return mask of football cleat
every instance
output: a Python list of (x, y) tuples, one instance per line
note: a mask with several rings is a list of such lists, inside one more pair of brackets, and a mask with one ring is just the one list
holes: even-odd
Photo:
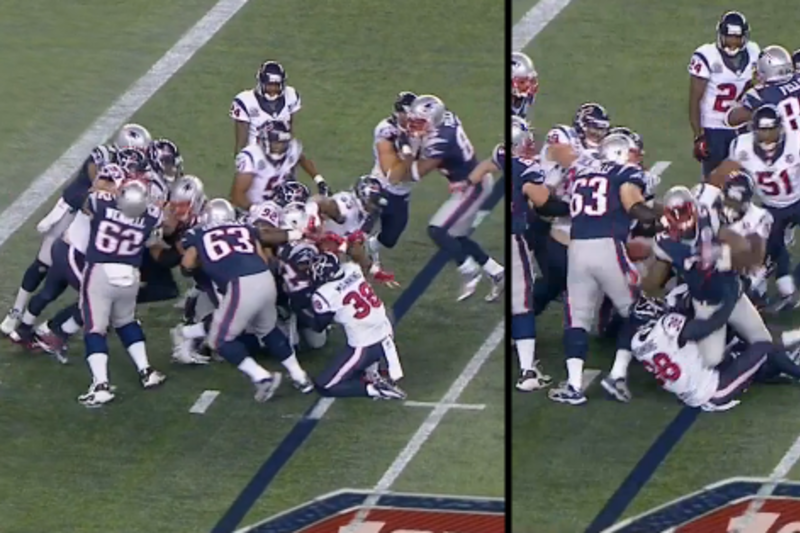
[(18, 326), (20, 322), (21, 318), (21, 311), (17, 309), (11, 309), (9, 312), (0, 324), (0, 331), (3, 335), (10, 336), (14, 333)]
[(303, 379), (298, 379), (292, 378), (292, 383), (293, 387), (303, 394), (308, 394), (314, 391), (314, 384), (308, 376), (304, 375)]
[(139, 372), (140, 383), (143, 388), (148, 389), (157, 387), (166, 380), (166, 376), (162, 373), (148, 366), (147, 368)]
[(53, 333), (45, 322), (44, 327), (37, 328), (34, 335), (34, 341), (37, 347), (41, 349), (53, 357), (59, 364), (70, 364), (66, 354), (68, 349), (66, 340)]
[(460, 292), (457, 301), (460, 302), (466, 300), (474, 294), (482, 277), (482, 273), (478, 268), (472, 272), (466, 273), (462, 273), (462, 283)]
[(552, 380), (551, 376), (544, 374), (540, 367), (538, 362), (535, 362), (533, 369), (531, 369), (520, 371), (520, 374), (515, 386), (516, 389), (521, 392), (531, 392), (545, 388), (551, 384)]
[(764, 310), (765, 313), (773, 315), (781, 313), (788, 310), (792, 310), (800, 307), (800, 292), (796, 291), (788, 296), (781, 296), (776, 300), (767, 305)]
[(505, 286), (505, 281), (504, 270), (498, 274), (494, 276), (490, 276), (491, 286), (490, 290), (485, 299), (486, 302), (493, 302), (497, 301), (502, 294), (504, 290)]
[(566, 382), (565, 382), (548, 392), (548, 398), (555, 402), (578, 406), (587, 403), (587, 398), (581, 390), (577, 390)]
[(394, 400), (392, 399), (403, 400), (407, 398), (407, 394), (402, 389), (389, 379), (379, 378), (371, 383), (378, 395), (373, 399)]
[(171, 328), (170, 333), (173, 344), (173, 350), (171, 360), (176, 363), (188, 365), (204, 365), (210, 363), (210, 358), (198, 353), (194, 349), (194, 344), (192, 339), (185, 338), (182, 334), (181, 325)]
[(255, 401), (262, 403), (266, 402), (271, 399), (281, 384), (282, 378), (282, 374), (274, 371), (270, 377), (254, 383), (256, 391), (254, 397)]
[(624, 378), (613, 379), (609, 376), (604, 377), (600, 384), (606, 392), (617, 401), (624, 403), (628, 403), (633, 398)]
[(92, 383), (86, 393), (78, 397), (78, 401), (85, 406), (92, 408), (101, 406), (112, 401), (115, 397), (108, 383), (104, 382), (105, 383)]

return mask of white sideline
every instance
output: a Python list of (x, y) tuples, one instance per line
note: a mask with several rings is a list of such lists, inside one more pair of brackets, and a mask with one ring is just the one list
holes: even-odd
[(193, 56), (203, 46), (250, 0), (220, 0), (161, 57), (151, 68), (122, 94), (44, 173), (34, 179), (28, 188), (0, 213), (0, 247), (4, 244), (57, 190), (69, 180), (95, 146), (104, 142), (152, 98)]

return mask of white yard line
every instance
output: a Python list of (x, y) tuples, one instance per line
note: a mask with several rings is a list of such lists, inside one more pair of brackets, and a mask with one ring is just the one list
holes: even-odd
[(220, 394), (220, 391), (212, 390), (204, 390), (189, 410), (190, 413), (197, 414), (204, 414), (210, 406)]
[[(445, 405), (449, 409), (474, 410), (484, 410), (487, 406), (484, 404), (469, 404), (453, 403)], [(435, 408), (443, 404), (439, 402), (408, 401), (404, 401), (404, 406), (409, 407)]]
[(794, 466), (800, 459), (800, 434), (796, 439), (775, 467), (769, 476), (768, 480), (762, 485), (744, 515), (738, 519), (737, 528), (732, 530), (732, 533), (751, 533), (750, 529), (753, 525), (752, 533), (756, 533), (756, 531), (765, 531), (767, 529), (755, 528), (759, 512), (768, 498), (773, 494), (778, 484), (786, 480), (787, 476)]
[(568, 5), (570, 4), (571, 0), (539, 0), (522, 18), (521, 20), (514, 25), (512, 33), (512, 50), (516, 51), (520, 51), (527, 47), (532, 40)]
[(582, 390), (585, 392), (591, 385), (596, 378), (601, 374), (601, 370), (593, 369), (584, 369), (582, 376)]
[(0, 247), (61, 187), (68, 181), (86, 158), (94, 146), (104, 142), (147, 102), (192, 58), (194, 54), (212, 38), (249, 0), (220, 0), (190, 29), (140, 78), (103, 113), (43, 174), (34, 179), (26, 190), (0, 214)]
[(668, 167), (671, 165), (671, 161), (658, 161), (651, 166), (649, 170), (653, 174), (660, 176), (662, 176)]

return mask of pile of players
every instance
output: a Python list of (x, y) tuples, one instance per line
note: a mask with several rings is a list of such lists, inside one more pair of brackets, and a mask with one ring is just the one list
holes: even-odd
[[(464, 277), (459, 301), (473, 295), (484, 271), (493, 283), (487, 301), (496, 301), (503, 290), (503, 269), (469, 237), (484, 200), (492, 193), (492, 160), (479, 163), (458, 118), (436, 96), (399, 93), (392, 114), (375, 129), (373, 174), (359, 177), (352, 188), (334, 193), (292, 134), (294, 115), (300, 108), (299, 93), (287, 84), (282, 65), (268, 60), (258, 71), (256, 88), (237, 94), (230, 114), (236, 125), (236, 172), (229, 199), (207, 199), (201, 179), (184, 173), (184, 162), (175, 142), (153, 138), (144, 126), (126, 124), (108, 144), (95, 148), (52, 210), (36, 227), (44, 238), (39, 254), (26, 272), (13, 308), (0, 325), (1, 332), (27, 349), (43, 349), (65, 364), (68, 339), (83, 329), (87, 363), (92, 373), (92, 385), (78, 400), (89, 408), (113, 401), (115, 388), (109, 383), (107, 329), (112, 325), (138, 370), (143, 388), (159, 386), (166, 377), (149, 364), (142, 327), (134, 315), (138, 304), (176, 299), (180, 294), (172, 271), (179, 270), (193, 282), (183, 301), (184, 321), (171, 330), (174, 363), (207, 364), (214, 358), (230, 362), (252, 380), (257, 402), (269, 400), (282, 381), (281, 373), (269, 371), (258, 361), (266, 356), (279, 359), (298, 391), (339, 397), (406, 398), (397, 383), (404, 375), (386, 308), (366, 277), (394, 288), (399, 284), (380, 264), (379, 248), (394, 246), (407, 224), (410, 186), (435, 169), (450, 182), (450, 197), (430, 221), (429, 234), (436, 244), (450, 253)], [(311, 380), (295, 355), (299, 345), (311, 349), (323, 347), (332, 321), (342, 325), (348, 342), (322, 373)], [(46, 322), (35, 325), (45, 308), (71, 286), (80, 298)], [(312, 177), (318, 191), (314, 196), (295, 176), (298, 165)]]
[[(790, 275), (787, 232), (800, 222), (800, 78), (796, 71), (800, 58), (775, 45), (761, 51), (749, 39), (749, 27), (741, 12), (728, 12), (718, 22), (717, 43), (702, 46), (694, 53), (689, 68), (700, 117), (691, 112), (696, 134), (694, 154), (704, 165), (704, 183), (692, 188), (672, 187), (657, 201), (653, 194), (659, 179), (643, 167), (644, 144), (640, 136), (626, 127), (611, 127), (609, 115), (598, 103), (582, 104), (571, 126), (559, 125), (551, 129), (541, 150), (534, 143), (533, 133), (524, 119), (539, 82), (531, 59), (520, 52), (512, 55), (512, 155), (513, 282), (516, 288), (512, 300), (512, 333), (521, 367), (516, 389), (527, 392), (544, 388), (552, 384), (535, 357), (535, 318), (551, 301), (563, 296), (565, 311), (564, 349), (568, 379), (548, 392), (553, 401), (577, 406), (586, 403), (582, 377), (591, 331), (614, 337), (617, 345), (613, 367), (600, 383), (611, 397), (625, 403), (632, 400), (626, 377), (631, 359), (636, 358), (664, 387), (687, 405), (713, 411), (730, 409), (753, 380), (772, 381), (779, 377), (800, 380), (800, 369), (795, 361), (800, 330), (778, 332), (767, 327), (753, 300), (772, 313), (797, 307), (796, 274)], [(777, 276), (778, 301), (766, 303), (767, 278)], [(735, 93), (726, 106), (718, 106), (718, 90)], [(535, 258), (542, 276), (534, 282), (531, 259)], [(666, 291), (666, 299), (652, 296)], [(749, 131), (736, 131), (741, 124)]]

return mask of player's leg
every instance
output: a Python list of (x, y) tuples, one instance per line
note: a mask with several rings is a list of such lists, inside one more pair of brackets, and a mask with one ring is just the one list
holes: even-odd
[(56, 358), (56, 360), (62, 363), (67, 363), (68, 340), (73, 335), (79, 331), (83, 323), (81, 311), (78, 302), (74, 303), (60, 310), (49, 320), (44, 325), (41, 329), (37, 328), (37, 343), (42, 349)]
[(398, 195), (386, 192), (385, 197), (388, 203), (383, 209), (380, 215), (380, 230), (377, 235), (373, 235), (368, 238), (366, 242), (366, 248), (373, 263), (378, 265), (379, 269), (381, 264), (380, 255), (381, 246), (389, 249), (394, 248), (408, 224), (409, 216), (410, 195)]
[[(603, 263), (605, 267), (598, 274), (603, 293), (610, 299), (617, 314), (624, 320), (628, 318), (630, 308), (637, 298), (639, 291), (638, 285), (639, 277), (635, 267), (628, 257), (624, 244), (619, 241), (613, 241), (608, 239), (608, 246), (603, 247)], [(621, 327), (617, 333), (617, 343), (614, 363), (610, 372), (601, 382), (601, 386), (613, 397), (619, 401), (626, 402), (630, 401), (631, 394), (627, 384), (627, 373), (631, 358), (629, 333), (625, 327)]]
[(137, 303), (142, 304), (177, 299), (180, 293), (177, 283), (170, 268), (159, 263), (148, 253), (145, 253), (141, 269), (141, 284), (137, 298)]
[(534, 278), (530, 251), (523, 236), (513, 234), (511, 242), (511, 266), (512, 284), (513, 290), (511, 294), (511, 337), (514, 343), (518, 358), (520, 371), (516, 386), (519, 391), (528, 392), (546, 387), (551, 383), (551, 377), (542, 373), (535, 355), (536, 333), (536, 316), (533, 309), (533, 294)]
[(739, 337), (751, 344), (759, 342), (772, 342), (772, 336), (765, 324), (760, 314), (746, 294), (742, 294), (739, 298), (729, 318), (728, 323), (735, 330)]
[(280, 384), (281, 378), (279, 373), (272, 374), (256, 362), (251, 356), (246, 345), (237, 339), (258, 312), (264, 300), (262, 293), (251, 286), (249, 291), (242, 291), (241, 278), (236, 278), (229, 283), (219, 305), (212, 316), (207, 338), (210, 347), (222, 357), (249, 377), (256, 389), (255, 400), (261, 402), (269, 400)]
[(568, 248), (567, 291), (565, 305), (565, 329), (563, 338), (567, 373), (567, 382), (562, 386), (549, 390), (548, 397), (553, 401), (575, 405), (586, 403), (586, 398), (583, 392), (583, 384), (582, 375), (589, 346), (589, 329), (593, 323), (596, 307), (603, 294), (593, 270), (595, 266), (601, 269), (606, 267), (597, 257), (596, 240), (572, 240)]
[(156, 387), (165, 381), (166, 375), (152, 368), (147, 353), (145, 336), (141, 325), (135, 316), (138, 295), (141, 291), (138, 282), (124, 287), (115, 287), (115, 296), (111, 312), (111, 324), (114, 328), (121, 342), (127, 351), (137, 370), (142, 388), (148, 389)]
[(366, 370), (386, 360), (382, 343), (364, 347), (353, 347), (346, 345), (337, 355), (334, 359), (314, 380), (318, 392), (321, 396), (330, 397), (368, 397), (382, 399), (405, 399), (405, 393), (394, 384), (381, 378), (373, 378), (373, 382), (363, 379)]
[(290, 340), (277, 325), (277, 289), (273, 274), (268, 271), (259, 274), (242, 278), (242, 287), (246, 290), (262, 290), (263, 300), (257, 312), (249, 324), (249, 329), (260, 339), (261, 343), (269, 354), (278, 359), (287, 371), (296, 389), (305, 394), (313, 392), (313, 384), (305, 370), (301, 366), (296, 356), (294, 348)]
[[(706, 366), (712, 368), (716, 367), (723, 361), (725, 353), (725, 348), (727, 344), (727, 324), (703, 338), (697, 341), (699, 351), (703, 358)], [(693, 306), (695, 314), (695, 318), (704, 320), (712, 317), (716, 311), (720, 308), (720, 304), (710, 304), (693, 299)]]
[(719, 166), (728, 156), (731, 143), (736, 136), (736, 130), (709, 129), (707, 127), (704, 131), (708, 150), (708, 158), (702, 162), (703, 177), (707, 178), (713, 170)]
[(780, 296), (779, 300), (767, 307), (767, 312), (776, 313), (794, 307), (797, 302), (797, 293), (796, 282), (791, 272), (791, 258), (786, 246), (785, 233), (791, 222), (791, 208), (767, 208), (773, 217), (773, 224), (767, 242), (767, 257), (775, 264), (776, 287)]
[(550, 236), (546, 236), (547, 244), (545, 258), (546, 263), (539, 263), (543, 276), (535, 280), (534, 287), (534, 311), (537, 316), (545, 310), (550, 303), (560, 297), (566, 289), (567, 271), (567, 246)]
[(172, 361), (181, 364), (193, 365), (198, 364), (208, 364), (211, 360), (211, 351), (205, 341), (211, 324), (213, 314), (219, 301), (213, 287), (204, 287), (198, 291), (197, 297), (192, 299), (190, 313), (185, 313), (183, 322), (170, 330), (171, 339), (173, 344)]
[(107, 335), (113, 298), (113, 292), (101, 265), (88, 264), (84, 272), (81, 293), (80, 306), (84, 324), (84, 334), (85, 356), (92, 375), (92, 383), (86, 393), (78, 397), (79, 402), (88, 407), (100, 406), (115, 399), (109, 384), (108, 371), (108, 348)]
[(742, 394), (752, 382), (760, 368), (767, 362), (769, 355), (775, 348), (771, 342), (760, 342), (750, 345), (737, 358), (729, 357), (719, 368), (719, 382), (716, 392), (707, 404), (702, 406), (705, 411), (723, 411), (736, 406), (739, 402), (736, 398)]

